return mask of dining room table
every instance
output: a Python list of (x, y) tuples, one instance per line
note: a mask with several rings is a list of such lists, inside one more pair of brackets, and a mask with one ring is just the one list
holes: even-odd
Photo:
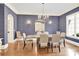
[[(37, 56), (38, 46), (38, 44), (40, 39), (40, 35), (27, 35), (27, 39), (25, 40), (27, 40), (31, 41), (29, 40), (33, 41), (33, 45), (35, 45), (34, 49), (33, 47), (35, 53), (36, 53)], [(52, 38), (52, 34), (49, 34), (48, 37), (48, 41), (51, 42)], [(65, 45), (65, 40), (63, 42)], [(61, 38), (62, 38), (62, 37), (61, 36)]]
[[(33, 42), (33, 46), (36, 46), (33, 48), (36, 55), (37, 55), (38, 48), (38, 44), (40, 39), (40, 35), (27, 35), (27, 40), (32, 40)], [(52, 37), (52, 34), (51, 34), (49, 35), (48, 36), (49, 40), (47, 41), (51, 41)]]

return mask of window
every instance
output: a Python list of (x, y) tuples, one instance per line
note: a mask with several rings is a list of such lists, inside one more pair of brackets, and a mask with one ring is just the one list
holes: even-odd
[(67, 35), (69, 36), (73, 36), (74, 34), (74, 15), (70, 15), (68, 16), (67, 17)]
[(67, 16), (66, 19), (66, 35), (69, 36), (76, 36), (77, 33), (79, 33), (79, 12), (72, 14)]
[(76, 33), (79, 33), (79, 14), (76, 14)]

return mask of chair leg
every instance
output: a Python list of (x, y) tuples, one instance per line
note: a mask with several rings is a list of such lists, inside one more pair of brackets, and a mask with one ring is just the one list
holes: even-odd
[(33, 47), (33, 41), (32, 43), (32, 49)]
[(47, 53), (48, 51), (48, 46), (47, 48)]
[(38, 48), (40, 48), (40, 44), (38, 44)]
[(51, 45), (52, 53), (53, 51), (53, 42)]
[(64, 46), (65, 48), (65, 38), (63, 42)]
[(48, 52), (50, 47), (50, 43), (48, 43), (47, 46), (47, 52)]
[(25, 40), (24, 43), (23, 49), (24, 49), (26, 45)]
[(61, 51), (60, 48), (60, 43), (58, 47), (59, 47), (59, 53)]

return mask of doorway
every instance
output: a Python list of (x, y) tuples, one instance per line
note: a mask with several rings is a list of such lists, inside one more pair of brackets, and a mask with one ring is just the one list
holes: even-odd
[(7, 32), (8, 36), (8, 43), (10, 43), (14, 42), (14, 19), (12, 15), (10, 13), (8, 16), (8, 22), (7, 20), (8, 24), (8, 28), (7, 26), (8, 30), (8, 34)]

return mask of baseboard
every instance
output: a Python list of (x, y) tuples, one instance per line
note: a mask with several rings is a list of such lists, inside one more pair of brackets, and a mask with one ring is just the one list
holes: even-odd
[(17, 38), (13, 41), (16, 42), (18, 40), (23, 41), (23, 38), (19, 39)]
[(79, 43), (66, 39), (66, 42), (70, 43), (74, 45), (79, 46)]
[(0, 49), (7, 49), (8, 48), (8, 44), (4, 44), (6, 45), (2, 45)]
[[(14, 43), (19, 39), (15, 39), (12, 41), (8, 43)], [(21, 40), (22, 40), (22, 39), (21, 38)]]
[[(8, 43), (4, 45), (1, 45), (0, 49), (7, 49), (8, 47)], [(11, 42), (9, 43), (14, 43), (18, 40), (16, 39)], [(22, 40), (24, 39), (19, 39)]]

